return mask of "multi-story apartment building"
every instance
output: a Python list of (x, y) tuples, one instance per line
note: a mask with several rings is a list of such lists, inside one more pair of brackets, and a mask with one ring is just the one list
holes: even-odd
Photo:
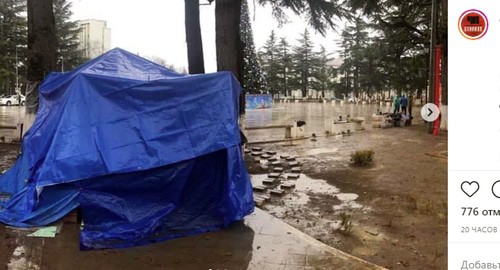
[(102, 20), (89, 19), (87, 20), (81, 20), (77, 22), (80, 29), (79, 37), (81, 49), (85, 50), (84, 51), (84, 55), (89, 58), (94, 58), (106, 52), (111, 49), (111, 29), (107, 27), (106, 21)]

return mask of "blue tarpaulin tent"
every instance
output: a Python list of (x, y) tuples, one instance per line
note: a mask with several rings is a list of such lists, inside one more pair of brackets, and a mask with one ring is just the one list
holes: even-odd
[(242, 158), (238, 122), (238, 98), (241, 88), (230, 72), (201, 75), (185, 75), (177, 73), (120, 49), (114, 49), (68, 73), (51, 73), (39, 88), (40, 106), (35, 122), (23, 139), (22, 152), (14, 166), (0, 177), (0, 193), (9, 195), (10, 199), (0, 202), (0, 223), (23, 227), (47, 225), (58, 220), (77, 207), (81, 207), (85, 225), (80, 238), (82, 249), (116, 248), (141, 245), (172, 238), (220, 229), (252, 212), (254, 206), (250, 181)]

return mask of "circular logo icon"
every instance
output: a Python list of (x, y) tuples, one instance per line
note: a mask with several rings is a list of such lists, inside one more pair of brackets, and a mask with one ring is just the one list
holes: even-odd
[(476, 40), (482, 38), (486, 34), (489, 25), (488, 20), (485, 14), (481, 11), (474, 9), (465, 11), (459, 18), (458, 26), (460, 33), (466, 38), (472, 40)]
[(432, 103), (428, 103), (424, 105), (421, 110), (421, 115), (424, 120), (428, 122), (432, 122), (436, 120), (439, 116), (440, 112), (439, 107)]

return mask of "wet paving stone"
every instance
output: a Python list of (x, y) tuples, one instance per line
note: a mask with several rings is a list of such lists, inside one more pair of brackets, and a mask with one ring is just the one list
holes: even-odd
[(260, 157), (264, 159), (269, 159), (270, 157), (270, 155), (266, 154), (264, 154)]
[(278, 161), (278, 158), (274, 157), (271, 157), (267, 160), (270, 162), (274, 162)]
[(270, 173), (269, 175), (268, 173), (268, 178), (279, 178), (280, 174), (281, 173)]
[(299, 165), (299, 162), (295, 161), (291, 162), (290, 162), (287, 164), (291, 167), (295, 167)]
[(270, 178), (272, 179), (268, 179), (262, 180), (262, 183), (266, 185), (274, 185), (278, 180), (275, 178)]
[(273, 172), (282, 173), (284, 170), (284, 168), (280, 167), (274, 167), (273, 170)]
[(253, 190), (256, 191), (261, 192), (265, 192), (267, 189), (267, 187), (263, 185), (255, 185), (257, 186), (253, 186)]
[(292, 183), (283, 183), (280, 185), (282, 189), (290, 189), (295, 188), (296, 185)]
[(265, 204), (265, 200), (259, 197), (255, 197), (254, 195), (254, 201), (255, 205), (259, 207), (264, 205)]
[(254, 147), (253, 146), (252, 151), (261, 152), (262, 150), (262, 148), (260, 147)]
[(270, 190), (270, 193), (271, 195), (282, 196), (285, 194), (285, 191), (280, 189), (272, 189), (274, 190)]
[(269, 155), (276, 155), (276, 151), (267, 151), (266, 153)]
[(254, 197), (264, 199), (262, 200), (266, 201), (270, 200), (271, 197), (269, 195), (265, 194), (254, 194)]
[(279, 161), (274, 161), (276, 162), (272, 162), (271, 165), (276, 166), (280, 166), (283, 164)]
[(289, 179), (297, 179), (301, 176), (298, 174), (288, 174), (287, 177)]

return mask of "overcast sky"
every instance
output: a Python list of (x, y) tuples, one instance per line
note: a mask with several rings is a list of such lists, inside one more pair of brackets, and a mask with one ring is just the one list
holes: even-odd
[[(87, 19), (97, 19), (106, 20), (111, 32), (111, 47), (119, 47), (142, 56), (158, 56), (165, 59), (167, 63), (180, 67), (187, 67), (187, 58), (184, 23), (184, 0), (144, 0), (140, 1), (124, 0), (69, 0), (73, 5), (73, 16), (74, 20)], [(302, 18), (289, 13), (289, 18), (291, 22), (280, 28), (272, 16), (269, 8), (257, 6), (255, 19), (252, 24), (256, 46), (259, 50), (268, 38), (272, 29), (276, 30), (277, 35), (286, 37), (290, 44), (294, 44), (300, 33), (302, 33), (307, 25)], [(208, 72), (216, 71), (215, 42), (215, 31), (214, 4), (210, 6), (200, 6), (200, 11), (206, 70)], [(318, 44), (322, 44), (330, 53), (338, 50), (337, 42), (339, 38), (337, 33), (330, 31), (325, 38), (312, 30), (313, 41)], [(253, 1), (249, 0), (250, 11), (253, 13)], [(204, 4), (204, 0), (199, 1)]]

